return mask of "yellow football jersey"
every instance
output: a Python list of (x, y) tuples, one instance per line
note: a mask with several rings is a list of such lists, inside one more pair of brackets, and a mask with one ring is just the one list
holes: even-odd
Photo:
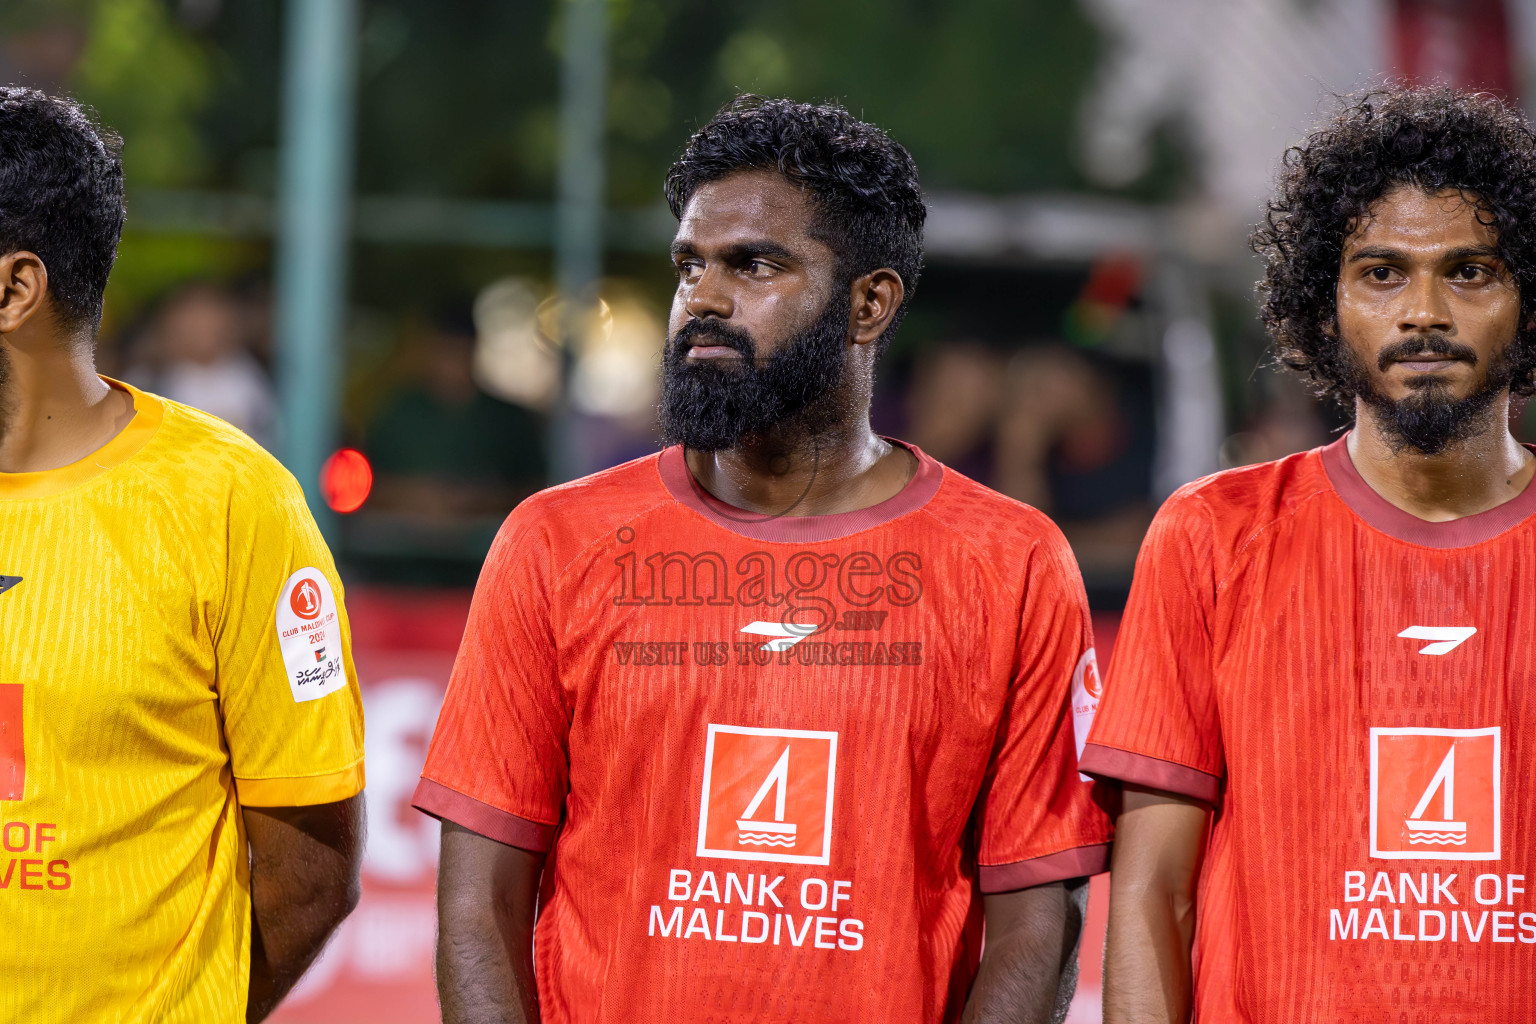
[(363, 788), (363, 726), (340, 582), (294, 477), (246, 436), (212, 416), (111, 381), (131, 396), (137, 413), (117, 437), (86, 459), (53, 471), (0, 475), (0, 1019), (7, 1024), (109, 1022), (243, 1023), (248, 986), (250, 921), (248, 850), (240, 807), (309, 805), (346, 799)]

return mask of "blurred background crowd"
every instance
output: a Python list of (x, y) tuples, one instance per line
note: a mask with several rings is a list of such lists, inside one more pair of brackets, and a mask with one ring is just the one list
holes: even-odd
[[(310, 494), (319, 491), (304, 450), (353, 447), (372, 465), (373, 489), (350, 515), (321, 514), (349, 586), (369, 707), (370, 899), (297, 999), (289, 1020), (430, 1020), (417, 945), (430, 942), (431, 825), (403, 809), (468, 592), (498, 523), (518, 500), (541, 487), (653, 451), (656, 376), (672, 282), (661, 178), (690, 131), (739, 90), (841, 102), (913, 151), (930, 200), (926, 268), (912, 310), (881, 371), (874, 421), (957, 469), (1053, 515), (1076, 550), (1096, 613), (1122, 605), (1137, 547), (1157, 504), (1176, 486), (1207, 473), (1324, 444), (1348, 419), (1270, 367), (1251, 289), (1261, 270), (1245, 246), (1283, 151), (1342, 94), (1400, 79), (1483, 87), (1517, 99), (1536, 94), (1536, 0), (786, 0), (768, 5), (713, 0), (0, 0), (0, 79), (77, 94), (123, 135), (130, 210), (100, 339), (102, 372), (220, 415), (286, 459)], [(341, 190), (332, 210), (335, 258), (314, 265), (303, 214), (282, 205), (317, 138)], [(304, 51), (333, 76), (326, 99), (305, 92)], [(306, 6), (331, 11), (331, 41), (305, 36)], [(388, 997), (327, 996), (351, 972)], [(335, 350), (330, 370), (297, 360), (317, 344)], [(1084, 955), (1091, 988), (1097, 951)]]
[[(1135, 548), (1155, 506), (1176, 485), (1217, 468), (1276, 457), (1324, 442), (1344, 419), (1268, 366), (1251, 296), (1258, 268), (1243, 244), (1282, 152), (1339, 94), (1401, 77), (1479, 86), (1520, 97), (1536, 46), (1536, 9), (1521, 0), (1085, 0), (1056, 4), (1019, 2), (702, 4), (688, 0), (608, 0), (597, 47), (572, 66), (566, 2), (351, 2), (346, 161), (349, 165), (339, 369), (328, 441), (363, 451), (378, 481), (364, 506), (329, 531), (354, 579), (468, 585), (498, 520), (531, 490), (653, 450), (654, 379), (671, 285), (660, 178), (689, 131), (738, 90), (838, 101), (886, 128), (915, 153), (931, 198), (928, 265), (914, 309), (883, 370), (876, 426), (914, 441), (953, 467), (1050, 512), (1070, 535), (1099, 609), (1122, 601)], [(0, 77), (78, 94), (124, 135), (131, 210), (101, 339), (104, 371), (223, 416), (281, 455), (289, 442), (272, 369), (285, 58), (284, 5), (252, 0), (4, 0)], [(563, 132), (562, 64), (599, 85), (596, 161), (603, 218), (595, 313), (566, 331), (556, 269)]]

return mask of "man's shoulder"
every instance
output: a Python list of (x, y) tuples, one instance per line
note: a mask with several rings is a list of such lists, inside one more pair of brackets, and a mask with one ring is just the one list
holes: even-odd
[(1017, 551), (1021, 544), (1057, 546), (1066, 544), (1060, 529), (1046, 513), (1026, 503), (1003, 494), (946, 466), (942, 485), (925, 510), (945, 528), (978, 548)]
[(1080, 589), (1080, 571), (1067, 539), (1053, 520), (1041, 510), (1000, 493), (946, 466), (942, 485), (923, 511), (932, 540), (960, 555), (966, 563), (1002, 588), (1000, 592), (1013, 595), (1044, 580), (1062, 581)]
[(162, 405), (162, 420), (157, 436), (144, 453), (144, 471), (152, 475), (173, 477), (176, 490), (192, 502), (204, 497), (224, 507), (232, 493), (244, 493), (252, 496), (299, 490), (297, 483), (280, 461), (245, 433), (217, 417), (187, 405), (158, 396), (151, 396)]
[(1321, 447), (1270, 461), (1221, 471), (1186, 484), (1169, 496), (1156, 515), (1158, 533), (1171, 528), (1204, 534), (1214, 546), (1235, 550), (1263, 530), (1296, 514), (1330, 487), (1322, 459)]

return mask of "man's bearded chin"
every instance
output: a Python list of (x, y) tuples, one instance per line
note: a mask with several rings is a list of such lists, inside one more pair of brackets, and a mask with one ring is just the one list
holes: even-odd
[[(660, 424), (664, 442), (710, 453), (731, 448), (744, 441), (786, 431), (809, 435), (818, 433), (840, 418), (836, 394), (845, 380), (850, 302), (847, 296), (830, 299), (815, 321), (769, 357), (759, 362), (750, 333), (720, 321), (689, 320), (667, 343), (663, 361)], [(691, 345), (726, 345), (739, 351), (740, 358), (689, 361), (686, 352)]]
[[(1374, 411), (1390, 448), (1396, 453), (1410, 448), (1428, 456), (1439, 455), (1456, 443), (1472, 438), (1489, 427), (1496, 399), (1509, 388), (1512, 378), (1506, 349), (1494, 352), (1480, 383), (1465, 397), (1455, 398), (1448, 383), (1434, 376), (1417, 377), (1408, 382), (1414, 393), (1396, 400), (1383, 393), (1375, 380), (1347, 345), (1341, 344), (1346, 370), (1346, 385)], [(1426, 338), (1400, 342), (1388, 347), (1379, 355), (1379, 367), (1384, 373), (1394, 360), (1425, 352), (1463, 357), (1476, 362), (1476, 355), (1467, 347), (1437, 334)]]

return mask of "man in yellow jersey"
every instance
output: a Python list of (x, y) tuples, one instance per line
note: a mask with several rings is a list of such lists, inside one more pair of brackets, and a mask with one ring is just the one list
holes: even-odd
[(363, 723), (339, 581), (295, 479), (247, 437), (216, 418), (95, 375), (93, 339), (124, 216), (119, 141), (69, 101), (7, 86), (0, 89), (0, 1020), (10, 1024), (132, 1022), (223, 1024), (263, 1020), (292, 986), (357, 899), (362, 841)]

